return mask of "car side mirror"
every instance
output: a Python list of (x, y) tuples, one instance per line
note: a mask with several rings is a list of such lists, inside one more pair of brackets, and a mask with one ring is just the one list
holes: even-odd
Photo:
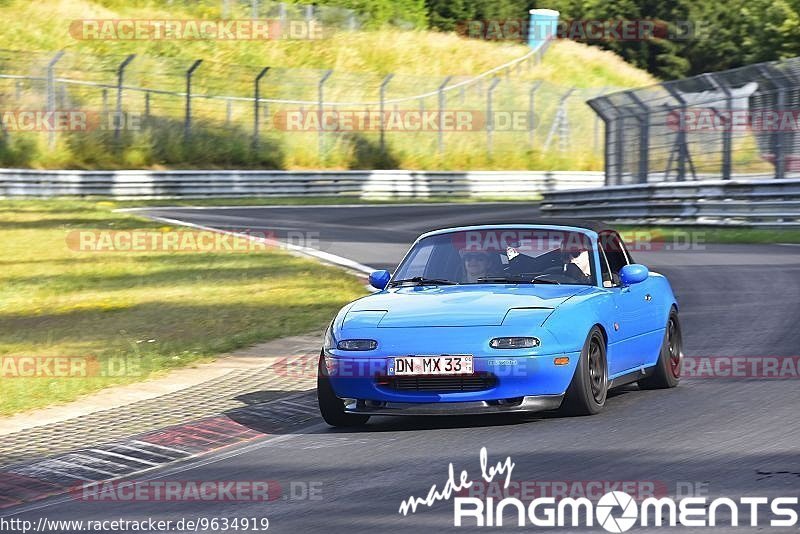
[(392, 275), (386, 270), (379, 270), (372, 272), (369, 276), (369, 282), (371, 286), (377, 289), (381, 290), (385, 289)]
[(645, 281), (649, 275), (649, 270), (646, 266), (639, 264), (631, 264), (623, 267), (620, 271), (620, 280), (623, 286), (627, 286)]

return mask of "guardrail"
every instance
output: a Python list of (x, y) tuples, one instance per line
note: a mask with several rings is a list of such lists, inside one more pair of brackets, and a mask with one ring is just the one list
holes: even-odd
[(784, 226), (800, 226), (800, 179), (783, 180), (744, 180), (736, 181), (718, 180), (698, 182), (662, 183), (608, 187), (578, 190), (545, 192), (541, 206), (541, 214), (554, 217), (575, 217), (597, 219), (628, 224), (703, 225)]
[(486, 171), (447, 172), (394, 170), (390, 171), (119, 171), (18, 170), (0, 170), (0, 197), (104, 196), (118, 199), (301, 196), (355, 196), (363, 198), (490, 197), (538, 198), (544, 192), (600, 186), (604, 181), (601, 172)]

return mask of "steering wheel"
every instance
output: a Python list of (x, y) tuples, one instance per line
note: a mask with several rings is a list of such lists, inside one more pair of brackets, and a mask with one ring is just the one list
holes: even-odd
[(547, 277), (553, 280), (566, 283), (582, 283), (585, 281), (564, 272), (563, 265), (556, 265), (547, 268), (543, 272), (543, 274), (547, 274)]

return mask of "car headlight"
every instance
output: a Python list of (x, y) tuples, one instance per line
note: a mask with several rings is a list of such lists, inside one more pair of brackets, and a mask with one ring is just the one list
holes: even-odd
[(336, 347), (336, 343), (332, 333), (333, 327), (333, 323), (330, 324), (325, 333), (323, 344), (323, 350), (328, 352)]
[(376, 349), (378, 344), (377, 341), (370, 339), (346, 339), (338, 342), (337, 347), (339, 350), (348, 351), (368, 351)]
[(540, 339), (533, 337), (501, 337), (492, 339), (489, 344), (491, 348), (498, 349), (518, 349), (539, 347), (540, 343)]

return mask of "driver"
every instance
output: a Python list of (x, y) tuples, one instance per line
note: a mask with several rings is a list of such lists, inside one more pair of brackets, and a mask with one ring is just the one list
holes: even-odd
[(563, 273), (579, 282), (584, 283), (589, 282), (591, 277), (590, 258), (588, 247), (584, 244), (580, 242), (571, 243), (570, 240), (564, 240), (561, 246), (561, 252), (563, 264)]
[(463, 254), (462, 260), (463, 259), (467, 282), (469, 283), (473, 283), (477, 282), (479, 278), (488, 276), (491, 263), (491, 258), (489, 253), (481, 251), (470, 251)]

